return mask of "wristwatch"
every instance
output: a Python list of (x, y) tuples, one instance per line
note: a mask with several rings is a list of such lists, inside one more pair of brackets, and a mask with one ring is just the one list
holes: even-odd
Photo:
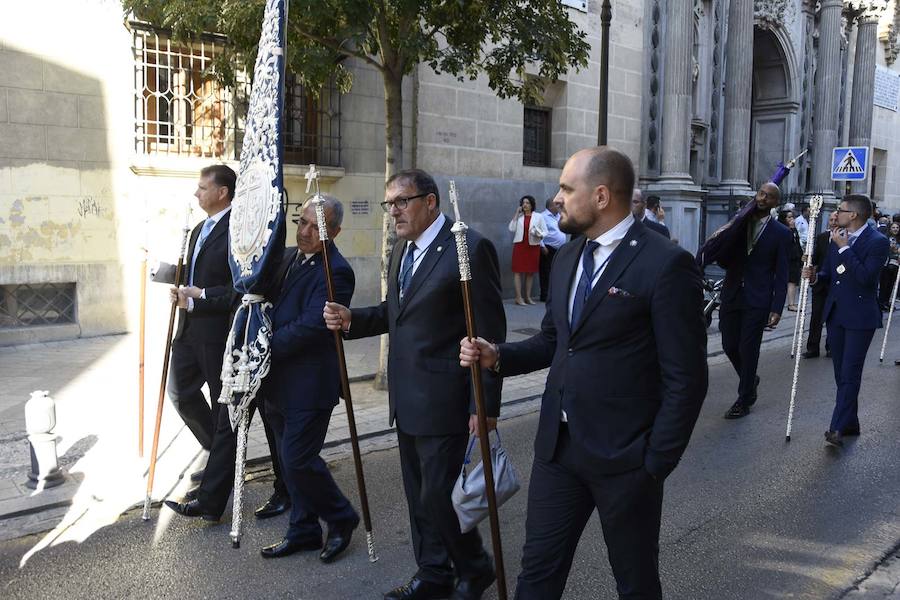
[(497, 356), (496, 362), (494, 364), (489, 370), (497, 374), (500, 374), (500, 352), (498, 344), (492, 344), (494, 351)]

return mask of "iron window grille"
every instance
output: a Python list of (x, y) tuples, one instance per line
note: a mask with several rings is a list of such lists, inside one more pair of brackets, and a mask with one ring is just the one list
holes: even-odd
[[(228, 41), (223, 36), (205, 35), (193, 42), (174, 42), (165, 34), (139, 22), (131, 22), (134, 54), (135, 149), (138, 154), (206, 157), (235, 160), (239, 158), (249, 100), (250, 83), (245, 74), (238, 73), (238, 83), (227, 89), (215, 79), (214, 63)], [(317, 97), (307, 93), (303, 85), (289, 74), (286, 83), (284, 130), (284, 160), (286, 164), (303, 164), (314, 163), (326, 166), (340, 166), (340, 137), (341, 94), (331, 79)]]
[(43, 283), (41, 284), (20, 284), (0, 286), (0, 329), (6, 329), (47, 325), (55, 325), (77, 323), (76, 298), (76, 283)]
[(550, 161), (551, 109), (542, 107), (525, 106), (524, 111), (523, 142), (523, 165), (529, 166), (550, 167)]

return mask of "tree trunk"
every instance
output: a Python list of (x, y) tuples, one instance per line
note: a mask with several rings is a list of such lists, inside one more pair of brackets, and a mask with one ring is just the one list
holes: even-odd
[[(402, 69), (394, 69), (389, 66), (382, 72), (385, 97), (386, 120), (385, 133), (385, 153), (386, 159), (385, 180), (403, 168), (403, 146)], [(383, 216), (383, 226), (381, 264), (381, 297), (386, 298), (388, 287), (388, 274), (391, 251), (396, 241), (396, 233), (391, 216), (385, 212)], [(379, 360), (374, 385), (375, 389), (387, 390), (387, 366), (389, 347), (389, 335), (381, 335)]]

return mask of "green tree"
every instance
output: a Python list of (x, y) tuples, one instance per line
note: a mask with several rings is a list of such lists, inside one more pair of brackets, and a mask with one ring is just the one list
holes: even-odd
[[(402, 80), (421, 63), (465, 81), (484, 73), (492, 90), (501, 98), (517, 98), (526, 103), (539, 101), (545, 85), (555, 81), (571, 67), (580, 68), (587, 64), (589, 46), (558, 0), (292, 0), (288, 12), (288, 67), (314, 94), (332, 75), (343, 92), (351, 90), (352, 74), (342, 61), (351, 56), (371, 65), (382, 75), (385, 103), (385, 177), (403, 169), (402, 110)], [(176, 39), (186, 39), (208, 31), (226, 35), (230, 43), (215, 65), (216, 76), (228, 86), (239, 69), (251, 74), (266, 0), (121, 0), (125, 11), (160, 28), (170, 30)], [(382, 259), (382, 293), (386, 293), (388, 256), (395, 239), (391, 219), (385, 214)], [(386, 384), (386, 344), (383, 340), (377, 388)]]

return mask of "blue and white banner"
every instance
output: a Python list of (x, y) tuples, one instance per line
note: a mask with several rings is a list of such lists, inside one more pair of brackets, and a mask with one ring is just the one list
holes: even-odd
[(270, 366), (271, 320), (269, 314), (272, 305), (266, 298), (284, 249), (285, 228), (282, 200), (283, 185), (281, 123), (284, 105), (286, 0), (267, 0), (255, 67), (229, 230), (231, 247), (229, 261), (235, 291), (242, 297), (226, 345), (222, 374), (223, 387), (219, 402), (228, 405), (232, 429), (240, 422), (243, 412), (254, 398)]

